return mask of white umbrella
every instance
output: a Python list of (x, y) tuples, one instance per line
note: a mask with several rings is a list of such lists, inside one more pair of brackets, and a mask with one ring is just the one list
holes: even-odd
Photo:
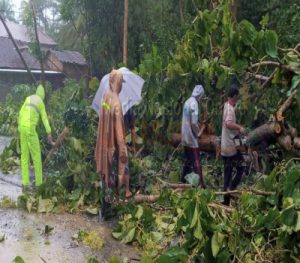
[[(122, 106), (124, 116), (126, 113), (131, 107), (140, 103), (142, 99), (141, 95), (142, 89), (144, 83), (144, 79), (139, 76), (140, 75), (135, 74), (128, 69), (124, 67), (118, 69), (122, 72), (124, 81), (122, 84), (122, 89), (119, 95)], [(100, 84), (93, 101), (91, 106), (97, 113), (99, 116), (100, 105), (103, 99), (106, 92), (109, 88), (109, 74), (106, 74), (101, 80)]]

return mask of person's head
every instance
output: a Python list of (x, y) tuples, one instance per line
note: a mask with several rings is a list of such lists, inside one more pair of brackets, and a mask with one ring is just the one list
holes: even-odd
[(109, 78), (109, 82), (110, 88), (112, 92), (116, 92), (118, 95), (121, 92), (122, 88), (123, 76), (121, 71), (113, 69), (110, 74)]
[(235, 105), (237, 103), (239, 95), (239, 89), (237, 85), (236, 84), (232, 84), (230, 87), (229, 91), (228, 92), (228, 99), (230, 103), (230, 104)]
[(36, 95), (38, 95), (43, 101), (45, 97), (45, 92), (44, 88), (41, 84), (39, 85), (38, 86), (36, 91)]
[(198, 100), (196, 101), (200, 101), (202, 97), (203, 98), (205, 94), (205, 93), (204, 89), (202, 85), (196, 85), (193, 90), (192, 95), (192, 97), (194, 97)]

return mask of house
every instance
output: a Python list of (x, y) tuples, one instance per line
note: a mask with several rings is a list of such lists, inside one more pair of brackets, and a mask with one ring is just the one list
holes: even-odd
[[(82, 77), (86, 77), (88, 73), (88, 67), (85, 59), (79, 52), (71, 51), (56, 51), (58, 44), (43, 32), (38, 30), (40, 46), (46, 56), (44, 60), (45, 79), (51, 83), (54, 88), (59, 88), (63, 86), (63, 82), (65, 78), (70, 78), (78, 80)], [(8, 36), (7, 32), (2, 22), (0, 20), (0, 100), (3, 100), (11, 88), (17, 84), (24, 83), (32, 83), (31, 79), (12, 41)], [(41, 75), (41, 67), (39, 62), (30, 52), (30, 45), (32, 42), (29, 36), (27, 29), (24, 25), (17, 24), (8, 20), (6, 23), (22, 55), (32, 74), (36, 80), (39, 80)]]
[(67, 78), (75, 79), (78, 81), (83, 77), (89, 76), (88, 75), (88, 68), (87, 63), (85, 59), (79, 52), (75, 51), (67, 51), (69, 50), (64, 51), (48, 50), (46, 54), (45, 61), (45, 65), (47, 69), (57, 71), (63, 72), (65, 74)]
[[(10, 31), (14, 39), (19, 43), (20, 47), (28, 45), (32, 42), (30, 38), (30, 35), (25, 25), (18, 24), (14, 22), (10, 21), (6, 21), (6, 24)], [(53, 49), (57, 49), (58, 46), (56, 42), (43, 32), (40, 30), (38, 30), (38, 35), (40, 44), (42, 49), (45, 50)], [(9, 38), (9, 37), (5, 28), (2, 22), (0, 22), (0, 37)]]

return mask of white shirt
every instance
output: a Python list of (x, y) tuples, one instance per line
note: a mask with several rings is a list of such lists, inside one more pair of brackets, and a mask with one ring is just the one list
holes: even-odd
[(226, 128), (226, 123), (231, 122), (237, 123), (236, 122), (235, 108), (228, 102), (226, 102), (224, 106), (223, 115), (222, 131), (221, 144), (221, 155), (227, 157), (233, 156), (237, 153), (236, 146), (233, 139), (238, 133), (238, 131)]

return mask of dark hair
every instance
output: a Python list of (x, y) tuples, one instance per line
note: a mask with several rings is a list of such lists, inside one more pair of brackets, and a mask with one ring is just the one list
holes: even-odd
[(233, 97), (236, 95), (239, 95), (239, 89), (237, 85), (236, 84), (232, 84), (230, 87), (230, 88), (228, 92), (228, 97), (232, 98)]

